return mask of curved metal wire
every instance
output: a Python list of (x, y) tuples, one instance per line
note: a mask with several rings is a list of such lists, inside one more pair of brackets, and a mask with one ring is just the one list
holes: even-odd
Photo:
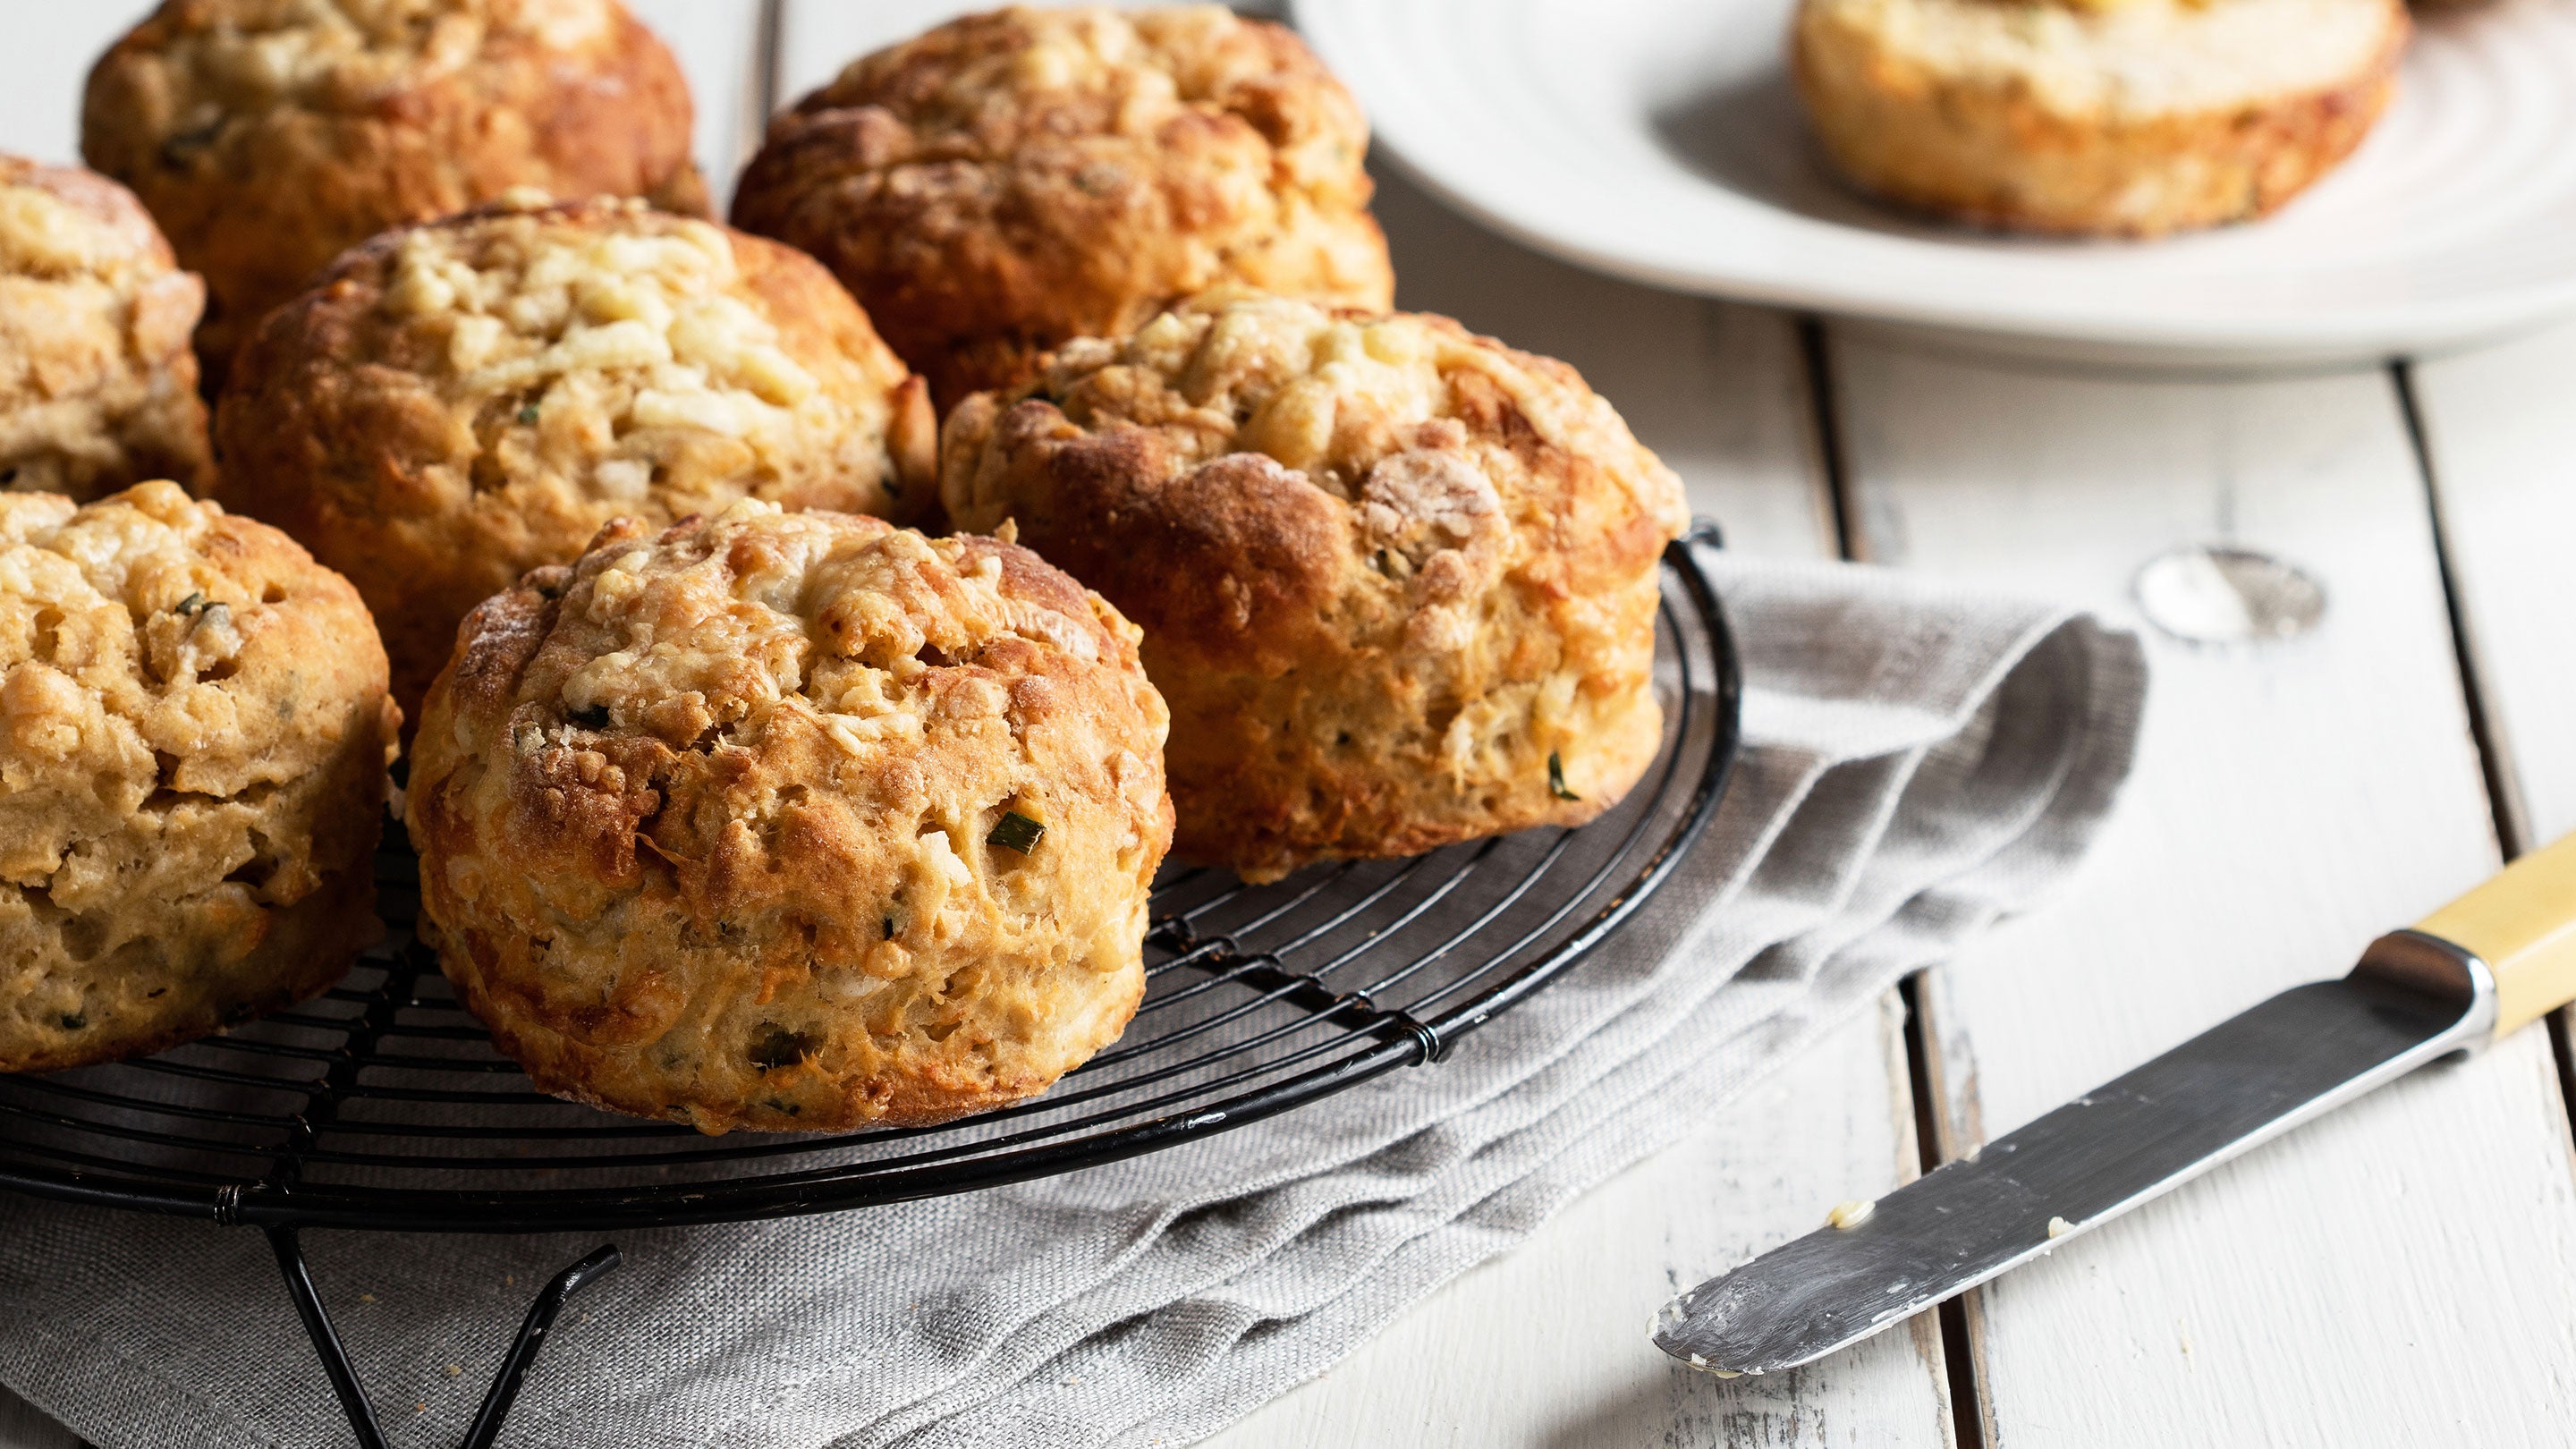
[(1589, 826), (1470, 843), (1409, 860), (1321, 866), (1271, 886), (1248, 887), (1222, 871), (1174, 868), (1156, 883), (1146, 999), (1125, 1038), (1040, 1099), (948, 1126), (823, 1135), (704, 1137), (680, 1125), (603, 1114), (535, 1092), (449, 991), (432, 954), (412, 936), (418, 869), (396, 834), (378, 863), (390, 939), (326, 994), (233, 1032), (140, 1061), (41, 1077), (0, 1077), (0, 1188), (281, 1229), (320, 1227), (485, 1231), (607, 1229), (817, 1212), (961, 1191), (1099, 1164), (1236, 1128), (1443, 1054), (1461, 1037), (1573, 967), (1659, 887), (1711, 818), (1736, 746), (1738, 691), (1733, 650), (1714, 589), (1688, 542), (1668, 552), (1657, 664), (1667, 712), (1663, 751), (1628, 799)]

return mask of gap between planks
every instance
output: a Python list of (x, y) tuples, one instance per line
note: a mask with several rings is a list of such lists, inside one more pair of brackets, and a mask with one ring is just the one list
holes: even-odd
[[(2399, 373), (2441, 536), (2462, 665), (2481, 708), (2482, 740), (2499, 800), (2499, 830), (2509, 857), (2576, 830), (2576, 734), (2566, 723), (2576, 712), (2576, 674), (2568, 641), (2576, 638), (2576, 577), (2567, 566), (2565, 542), (2576, 530), (2576, 349), (2576, 323), (2561, 323), (2485, 349), (2406, 366)], [(2576, 1012), (2563, 1008), (2549, 1017), (2553, 1053), (2572, 1125), (2576, 1125)]]

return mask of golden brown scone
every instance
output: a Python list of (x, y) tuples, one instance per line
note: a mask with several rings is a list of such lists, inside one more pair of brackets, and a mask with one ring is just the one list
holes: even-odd
[(167, 0), (101, 58), (88, 79), (81, 144), (89, 163), (136, 190), (189, 267), (204, 274), (213, 296), (197, 343), (211, 381), (219, 383), (232, 354), (268, 310), (287, 301), (340, 252), (391, 227), (448, 215), (526, 185), (564, 196), (625, 195), (703, 216), (707, 194), (690, 157), (693, 108), (675, 58), (615, 0)]
[(536, 565), (571, 560), (611, 517), (634, 516), (656, 526), (751, 495), (785, 504), (915, 517), (935, 507), (935, 431), (924, 385), (908, 375), (840, 285), (809, 258), (772, 242), (627, 201), (552, 205), (509, 202), (375, 239), (342, 259), (316, 289), (274, 313), (243, 352), (217, 413), (226, 466), (218, 497), (284, 528), (359, 583), (385, 634), (399, 703), (413, 716), (468, 610)]
[(1137, 660), (1134, 626), (1030, 551), (982, 537), (929, 538), (875, 519), (745, 502), (655, 535), (630, 520), (610, 525), (575, 565), (545, 568), (475, 610), (431, 696), (414, 750), (407, 814), (443, 966), (462, 998), (543, 1089), (607, 1107), (725, 1129), (810, 1130), (934, 1122), (1036, 1094), (1120, 1033), (1140, 999), (1148, 891), (1172, 829), (1159, 758), (1168, 716)]
[(1659, 748), (1660, 712), (1651, 687), (1660, 552), (1687, 525), (1680, 484), (1569, 366), (1473, 336), (1445, 317), (1348, 313), (1239, 291), (1196, 297), (1125, 340), (1068, 343), (1041, 381), (1013, 395), (977, 394), (951, 414), (943, 438), (943, 495), (958, 527), (987, 531), (1015, 519), (1020, 539), (1100, 592), (1145, 630), (1144, 662), (1174, 712), (1166, 763), (1178, 813), (1177, 852), (1264, 881), (1317, 858), (1407, 855), (1466, 838), (1592, 818), (1628, 790)]
[(1033, 376), (1043, 352), (1075, 336), (1126, 334), (1173, 299), (1227, 281), (1374, 310), (1392, 306), (1392, 276), (1384, 239), (1369, 212), (1366, 122), (1352, 98), (1291, 31), (1208, 5), (1139, 10), (1017, 8), (963, 18), (861, 59), (777, 120), (736, 192), (735, 223), (813, 252), (851, 287), (899, 354), (928, 378), (943, 412), (972, 390), (1012, 386)]
[(2054, 233), (2149, 236), (2266, 216), (2352, 152), (2386, 105), (2411, 24), (2401, 0), (1826, 0), (1802, 0), (1793, 25), (1793, 73), (1826, 154), (1850, 180), (1885, 197), (1980, 225)]
[(321, 991), (376, 933), (371, 869), (398, 719), (386, 692), (386, 662), (357, 592), (273, 528), (191, 500), (174, 483), (153, 481), (83, 507), (51, 494), (0, 494), (0, 1071), (50, 1070), (155, 1051)]
[(94, 173), (0, 155), (0, 489), (62, 493), (82, 501), (150, 479), (175, 479), (200, 489), (212, 481), (206, 421), (190, 339), (205, 297), (200, 279), (176, 269), (170, 247), (130, 191)]

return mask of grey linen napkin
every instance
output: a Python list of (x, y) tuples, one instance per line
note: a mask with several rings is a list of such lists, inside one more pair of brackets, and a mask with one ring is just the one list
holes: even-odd
[[(1661, 894), (1588, 961), (1427, 1068), (1403, 1071), (1292, 1114), (1176, 1151), (982, 1194), (785, 1222), (619, 1234), (628, 1266), (586, 1295), (539, 1365), (507, 1437), (517, 1445), (809, 1449), (818, 1446), (1172, 1445), (1202, 1438), (1327, 1367), (1444, 1280), (1507, 1249), (1575, 1196), (1689, 1130), (1802, 1045), (2066, 874), (2101, 824), (2130, 765), (2145, 681), (2137, 640), (2088, 618), (1861, 567), (1724, 560), (1717, 571), (1746, 669), (1745, 749), (1719, 817)], [(0, 1381), (104, 1448), (341, 1444), (348, 1434), (255, 1234), (0, 1197)], [(596, 1239), (335, 1235), (308, 1236), (315, 1272), (397, 1443), (454, 1440), (532, 1290)]]

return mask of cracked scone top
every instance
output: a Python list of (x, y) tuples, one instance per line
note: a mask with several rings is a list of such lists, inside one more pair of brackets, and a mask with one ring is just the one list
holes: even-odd
[(1801, 0), (1792, 28), (1792, 72), (1825, 152), (1850, 180), (1887, 198), (1981, 224), (2044, 232), (2149, 236), (2263, 216), (2283, 205), (2350, 154), (2385, 108), (2411, 27), (2404, 0)]
[(934, 1122), (1034, 1095), (1119, 1034), (1140, 1000), (1148, 890), (1172, 829), (1160, 762), (1167, 714), (1137, 660), (1134, 626), (1030, 551), (980, 536), (934, 539), (869, 518), (744, 503), (655, 535), (631, 521), (610, 526), (574, 566), (542, 569), (474, 611), (431, 698), (414, 748), (408, 816), (445, 971), (497, 1040), (546, 1090), (715, 1132)]
[(672, 54), (616, 0), (169, 0), (110, 48), (88, 79), (81, 145), (90, 164), (134, 188), (213, 295), (199, 348), (215, 378), (268, 309), (289, 300), (336, 254), (386, 229), (455, 212), (526, 185), (569, 196), (630, 195), (696, 215), (706, 211), (705, 189), (690, 158), (692, 107), (684, 78)]
[(174, 479), (201, 489), (213, 476), (191, 336), (205, 299), (201, 280), (176, 268), (169, 246), (131, 192), (98, 174), (0, 155), (0, 488), (59, 493), (83, 500), (151, 479)]
[(1177, 854), (1267, 880), (1313, 859), (1411, 854), (1464, 838), (1592, 818), (1628, 790), (1659, 748), (1661, 715), (1650, 685), (1661, 549), (1686, 526), (1680, 484), (1569, 366), (1474, 336), (1444, 317), (1337, 312), (1306, 303), (1222, 289), (1189, 301), (1125, 339), (1074, 341), (1028, 389), (973, 397), (951, 414), (943, 439), (943, 499), (957, 527), (986, 531), (1014, 519), (1020, 539), (1100, 592), (1145, 630), (1144, 662), (1174, 714), (1166, 760), (1178, 815)]
[(935, 433), (924, 386), (907, 374), (845, 291), (813, 261), (776, 243), (624, 201), (548, 204), (529, 198), (380, 237), (343, 258), (314, 290), (272, 316), (240, 356), (216, 421), (228, 465), (219, 494), (229, 505), (280, 525), (359, 582), (385, 633), (399, 703), (414, 714), (467, 611), (532, 567), (571, 560), (611, 517), (630, 516), (657, 525), (749, 495), (789, 505), (910, 516), (933, 504)]
[(1130, 332), (1173, 298), (1228, 281), (1370, 309), (1391, 306), (1393, 285), (1384, 239), (1368, 212), (1367, 125), (1355, 101), (1291, 31), (1207, 4), (1133, 10), (1015, 8), (962, 18), (861, 59), (777, 119), (736, 193), (735, 222), (813, 252), (854, 290), (900, 355), (930, 379), (943, 411), (973, 390), (1024, 382), (1046, 350), (1072, 337)]
[(277, 531), (154, 481), (83, 507), (51, 494), (0, 494), (0, 1071), (48, 1070), (156, 1050), (322, 990), (375, 933), (371, 866), (396, 728), (383, 655), (356, 592)]

